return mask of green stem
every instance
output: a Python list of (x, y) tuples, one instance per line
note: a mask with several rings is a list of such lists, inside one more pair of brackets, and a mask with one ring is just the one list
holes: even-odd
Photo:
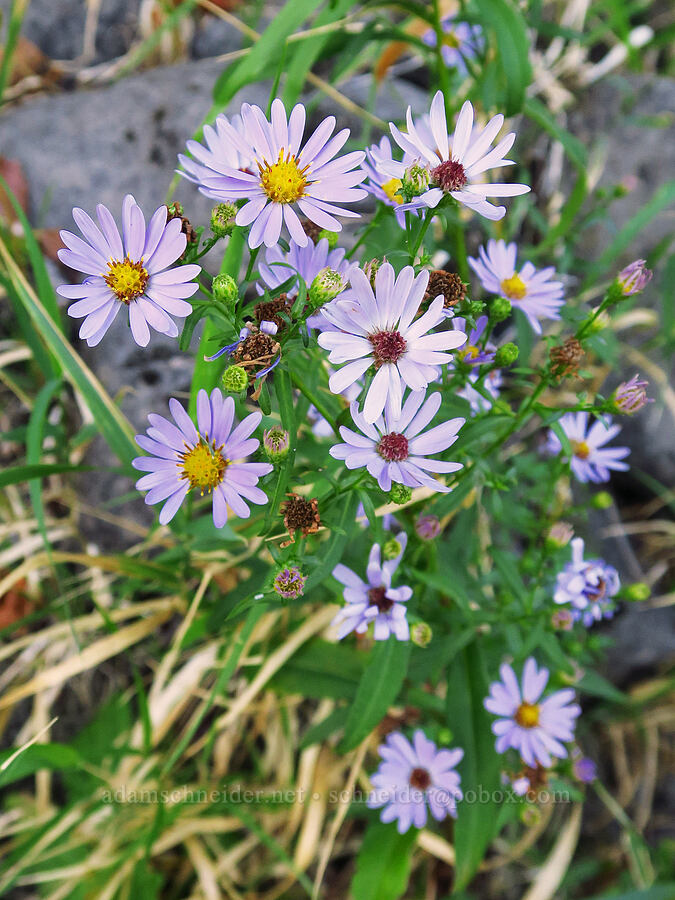
[(414, 265), (416, 257), (425, 235), (432, 220), (434, 215), (434, 210), (430, 209), (426, 211), (424, 219), (418, 231), (413, 247), (409, 248), (410, 260), (410, 264)]

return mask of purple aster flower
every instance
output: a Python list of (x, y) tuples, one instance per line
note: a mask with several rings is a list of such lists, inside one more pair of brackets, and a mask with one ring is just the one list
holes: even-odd
[(365, 153), (356, 151), (334, 159), (348, 138), (349, 128), (331, 138), (337, 120), (332, 116), (325, 119), (301, 148), (306, 116), (304, 105), (296, 104), (288, 118), (283, 102), (277, 98), (272, 102), (270, 122), (259, 107), (243, 104), (241, 110), (242, 127), (241, 132), (224, 118), (220, 123), (223, 140), (230, 143), (243, 160), (249, 160), (246, 170), (223, 161), (219, 171), (199, 182), (202, 192), (219, 200), (248, 201), (237, 213), (236, 224), (251, 227), (248, 244), (253, 248), (263, 244), (271, 248), (279, 241), (283, 221), (296, 244), (306, 246), (308, 238), (295, 211), (294, 205), (313, 223), (330, 231), (340, 231), (342, 226), (335, 216), (358, 217), (357, 213), (344, 209), (342, 205), (364, 199), (366, 191), (357, 187), (366, 177), (359, 167)]
[(167, 222), (167, 207), (163, 205), (156, 210), (147, 226), (142, 212), (132, 195), (126, 195), (122, 207), (122, 239), (110, 211), (102, 203), (97, 206), (98, 227), (83, 209), (73, 208), (73, 217), (85, 240), (67, 231), (61, 231), (60, 236), (67, 248), (58, 251), (58, 257), (66, 265), (89, 276), (79, 285), (61, 285), (55, 290), (63, 297), (77, 300), (67, 309), (70, 316), (84, 319), (78, 335), (91, 346), (96, 346), (112, 324), (122, 306), (127, 306), (133, 338), (138, 345), (145, 347), (150, 339), (149, 327), (172, 338), (178, 336), (178, 329), (171, 316), (187, 317), (193, 309), (186, 300), (198, 290), (199, 285), (192, 280), (202, 271), (196, 264), (168, 268), (185, 252), (186, 240), (180, 217)]
[[(466, 60), (474, 59), (482, 50), (484, 45), (484, 40), (481, 27), (458, 20), (456, 16), (451, 15), (443, 18), (440, 23), (443, 34), (441, 45), (441, 54), (445, 65), (449, 68), (455, 68), (464, 77), (467, 73)], [(432, 48), (437, 46), (437, 36), (434, 29), (429, 29), (422, 36), (423, 42)]]
[(303, 575), (297, 566), (292, 565), (282, 568), (276, 575), (273, 581), (273, 590), (284, 599), (297, 599), (303, 595), (307, 576)]
[(614, 606), (612, 599), (617, 593), (620, 587), (619, 575), (615, 568), (599, 559), (584, 560), (584, 540), (576, 537), (571, 543), (572, 551), (572, 560), (557, 577), (554, 600), (558, 604), (570, 604), (574, 620), (582, 620), (587, 627), (595, 622), (613, 616)]
[(595, 761), (588, 757), (578, 757), (573, 763), (573, 772), (575, 777), (584, 784), (588, 784), (594, 781), (597, 776), (597, 767)]
[(646, 260), (642, 259), (638, 259), (631, 263), (621, 271), (617, 279), (622, 292), (626, 296), (630, 296), (642, 292), (653, 276), (653, 272), (646, 267)]
[(266, 494), (256, 486), (258, 479), (274, 470), (270, 463), (252, 463), (243, 461), (259, 447), (259, 440), (250, 436), (263, 418), (260, 412), (252, 413), (236, 426), (234, 419), (235, 404), (231, 397), (224, 398), (219, 388), (214, 388), (210, 396), (202, 388), (197, 397), (198, 430), (177, 399), (170, 399), (169, 406), (175, 424), (156, 414), (149, 414), (150, 425), (146, 435), (136, 435), (137, 444), (150, 455), (135, 458), (131, 464), (138, 470), (149, 473), (141, 477), (135, 485), (140, 490), (148, 490), (144, 501), (149, 505), (165, 502), (158, 519), (163, 526), (171, 521), (191, 488), (213, 494), (213, 520), (217, 528), (223, 527), (228, 517), (228, 505), (240, 518), (249, 518), (250, 510), (245, 500), (261, 505), (269, 502)]
[[(351, 265), (345, 258), (344, 248), (329, 249), (329, 241), (323, 237), (316, 245), (311, 241), (301, 247), (291, 239), (288, 253), (278, 245), (266, 249), (264, 261), (259, 263), (259, 273), (265, 285), (273, 290), (296, 274), (300, 276), (308, 289), (317, 275), (325, 268), (329, 268), (347, 277)], [(292, 297), (298, 295), (299, 283), (296, 278), (291, 286), (286, 291), (287, 296)], [(263, 294), (263, 286), (257, 285), (258, 293)]]
[[(461, 389), (457, 390), (456, 395), (468, 401), (473, 415), (486, 412), (492, 408), (493, 402), (474, 386), (481, 376), (476, 372), (470, 372), (466, 383)], [(483, 389), (495, 400), (499, 397), (503, 378), (500, 370), (491, 370), (482, 380)]]
[(358, 379), (374, 364), (376, 372), (366, 396), (363, 413), (367, 423), (375, 422), (386, 407), (392, 419), (400, 415), (403, 389), (406, 384), (414, 391), (422, 391), (439, 376), (439, 366), (451, 361), (451, 355), (444, 351), (458, 348), (466, 342), (466, 334), (454, 331), (427, 333), (443, 321), (443, 296), (436, 297), (425, 314), (415, 318), (424, 297), (430, 274), (423, 270), (416, 277), (412, 266), (405, 266), (396, 278), (392, 264), (384, 263), (376, 273), (374, 294), (369, 280), (362, 270), (354, 268), (351, 273), (351, 283), (357, 306), (351, 301), (335, 301), (323, 310), (324, 316), (336, 326), (340, 331), (323, 331), (318, 338), (319, 345), (330, 352), (329, 361), (334, 364), (348, 362), (329, 379), (330, 391), (338, 394)]
[(640, 410), (654, 399), (647, 398), (646, 389), (649, 383), (644, 380), (640, 380), (637, 373), (632, 379), (619, 385), (612, 395), (611, 399), (617, 412), (626, 415), (632, 415)]
[(245, 129), (240, 115), (235, 115), (230, 119), (223, 114), (219, 114), (213, 125), (204, 125), (203, 135), (206, 146), (194, 140), (189, 140), (186, 146), (193, 159), (180, 153), (177, 158), (185, 171), (178, 171), (181, 175), (199, 186), (199, 191), (211, 198), (229, 200), (229, 197), (219, 195), (220, 178), (231, 170), (249, 171), (254, 158), (242, 150), (242, 143), (234, 144), (229, 137), (230, 129), (236, 131), (245, 141)]
[(529, 262), (525, 263), (519, 273), (516, 269), (517, 247), (515, 243), (506, 244), (503, 240), (490, 239), (486, 249), (480, 246), (478, 259), (469, 257), (469, 263), (476, 274), (485, 290), (508, 299), (514, 307), (522, 310), (534, 331), (539, 335), (542, 330), (539, 319), (544, 318), (556, 320), (560, 318), (560, 308), (564, 303), (562, 282), (549, 280), (555, 273), (554, 266), (538, 270)]
[(414, 732), (412, 744), (401, 732), (391, 732), (378, 750), (382, 760), (379, 769), (371, 778), (374, 789), (369, 796), (367, 804), (370, 809), (383, 808), (379, 818), (384, 824), (396, 820), (399, 833), (405, 833), (413, 825), (418, 828), (423, 828), (427, 821), (427, 808), (435, 820), (442, 821), (446, 816), (457, 817), (457, 803), (463, 796), (460, 786), (461, 779), (454, 767), (463, 759), (464, 751), (458, 748), (452, 750), (440, 749), (419, 729)]
[[(565, 413), (558, 422), (570, 442), (573, 454), (569, 465), (576, 478), (583, 483), (590, 482), (598, 483), (608, 481), (610, 477), (610, 470), (625, 471), (630, 467), (622, 460), (631, 453), (628, 447), (604, 447), (606, 443), (617, 435), (621, 429), (620, 425), (611, 425), (611, 416), (596, 420), (588, 430), (588, 412)], [(552, 455), (558, 455), (562, 450), (562, 445), (554, 430), (549, 430), (546, 450)]]
[(497, 738), (495, 746), (498, 753), (502, 753), (511, 747), (517, 750), (527, 765), (534, 766), (538, 763), (545, 767), (552, 766), (551, 756), (565, 758), (568, 752), (561, 742), (573, 740), (575, 720), (582, 710), (576, 703), (571, 703), (575, 695), (571, 688), (557, 691), (541, 701), (541, 696), (548, 681), (549, 673), (546, 668), (538, 669), (535, 659), (531, 657), (525, 661), (522, 679), (522, 692), (514, 672), (510, 665), (504, 663), (500, 668), (501, 682), (493, 682), (490, 687), (490, 695), (484, 702), (485, 709), (500, 717), (491, 727)]
[[(444, 100), (442, 92), (438, 91), (432, 100), (429, 122), (432, 140), (425, 133), (427, 129), (415, 124), (409, 106), (407, 112), (407, 133), (403, 133), (391, 122), (390, 129), (395, 142), (407, 153), (427, 166), (431, 180), (430, 187), (420, 198), (428, 208), (435, 208), (447, 193), (458, 202), (487, 218), (495, 221), (504, 217), (506, 211), (504, 206), (495, 207), (487, 198), (516, 196), (530, 191), (530, 187), (522, 184), (496, 183), (491, 184), (481, 180), (485, 171), (514, 164), (504, 157), (515, 141), (515, 133), (510, 133), (491, 150), (491, 145), (503, 125), (504, 115), (494, 116), (483, 129), (474, 126), (474, 109), (468, 100), (462, 106), (452, 139), (448, 135)], [(406, 165), (394, 161), (380, 166), (394, 177), (403, 178)]]
[[(456, 354), (457, 358), (467, 365), (473, 366), (492, 363), (495, 357), (496, 347), (492, 342), (486, 341), (485, 348), (481, 346), (482, 338), (488, 323), (488, 316), (482, 316), (477, 319), (475, 327), (468, 333), (467, 342)], [(459, 316), (454, 316), (451, 309), (446, 309), (443, 314), (450, 319), (452, 328), (466, 335), (466, 320)]]
[(346, 604), (335, 617), (332, 624), (339, 627), (337, 637), (341, 639), (351, 632), (364, 633), (372, 621), (374, 625), (374, 640), (387, 640), (392, 634), (400, 641), (409, 640), (409, 626), (407, 621), (405, 604), (412, 595), (412, 589), (406, 585), (393, 589), (391, 582), (407, 544), (407, 535), (403, 533), (396, 537), (401, 551), (392, 559), (381, 562), (380, 544), (375, 544), (370, 552), (365, 582), (350, 569), (342, 564), (337, 565), (332, 572), (334, 578), (346, 587), (343, 593)]
[(438, 492), (448, 492), (452, 490), (426, 473), (452, 473), (464, 467), (459, 463), (425, 458), (447, 449), (456, 441), (458, 431), (465, 422), (464, 418), (453, 418), (421, 434), (423, 429), (431, 422), (441, 404), (441, 392), (434, 392), (426, 400), (424, 391), (409, 394), (398, 417), (391, 417), (386, 413), (374, 423), (368, 423), (355, 402), (350, 407), (353, 421), (361, 433), (356, 432), (344, 426), (339, 427), (344, 443), (332, 446), (329, 452), (335, 459), (343, 459), (348, 469), (365, 467), (378, 482), (379, 487), (386, 492), (391, 490), (392, 481), (412, 488), (426, 486)]
[[(378, 200), (394, 210), (397, 222), (400, 227), (405, 228), (405, 209), (401, 209), (404, 203), (404, 198), (398, 193), (401, 188), (405, 167), (409, 166), (415, 161), (408, 153), (404, 153), (402, 165), (404, 169), (401, 173), (401, 177), (393, 177), (383, 169), (393, 161), (391, 144), (387, 136), (383, 136), (378, 144), (374, 144), (365, 150), (366, 158), (361, 166), (367, 176), (367, 180), (364, 184), (365, 189)], [(418, 206), (424, 208), (424, 203), (419, 203)], [(406, 204), (406, 209), (410, 209), (410, 205)]]

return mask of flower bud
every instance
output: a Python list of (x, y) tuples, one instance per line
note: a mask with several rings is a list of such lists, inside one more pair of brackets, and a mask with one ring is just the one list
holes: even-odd
[(621, 595), (628, 601), (633, 602), (642, 602), (648, 599), (651, 594), (651, 590), (647, 584), (639, 582), (637, 582), (625, 587), (625, 588)]
[(329, 249), (333, 249), (337, 246), (338, 240), (338, 233), (334, 231), (330, 231), (326, 229), (321, 229), (318, 233), (318, 240), (324, 239), (328, 239)]
[(394, 536), (384, 543), (382, 550), (383, 558), (386, 560), (394, 560), (401, 552), (401, 544)]
[(296, 565), (291, 565), (283, 568), (278, 571), (273, 581), (272, 587), (275, 592), (284, 599), (296, 599), (302, 596), (304, 592), (304, 588), (307, 578)]
[(223, 302), (232, 308), (236, 304), (238, 297), (238, 285), (234, 278), (228, 274), (224, 273), (216, 276), (213, 281), (212, 288), (213, 297), (218, 301)]
[(574, 535), (574, 531), (572, 527), (568, 522), (560, 521), (552, 525), (546, 538), (546, 545), (551, 549), (557, 550), (566, 546), (570, 541)]
[(221, 383), (224, 390), (229, 393), (242, 393), (248, 387), (249, 377), (245, 369), (242, 366), (234, 365), (227, 368), (223, 374)]
[(497, 349), (495, 356), (495, 364), (500, 367), (512, 365), (518, 358), (519, 350), (515, 343), (509, 342)]
[(438, 537), (441, 531), (441, 526), (438, 517), (434, 515), (427, 515), (421, 514), (416, 521), (415, 528), (417, 535), (423, 540), (430, 541)]
[(551, 622), (553, 629), (561, 631), (568, 631), (572, 630), (574, 623), (574, 618), (571, 610), (565, 609), (559, 609), (554, 612), (551, 617)]
[(653, 276), (653, 272), (646, 268), (646, 261), (643, 259), (638, 259), (631, 263), (622, 270), (617, 277), (616, 282), (623, 296), (631, 296), (636, 294), (642, 292)]
[(542, 817), (542, 813), (540, 809), (536, 804), (529, 803), (520, 810), (520, 818), (523, 824), (529, 827), (533, 827), (539, 824)]
[(588, 757), (580, 757), (573, 762), (573, 772), (575, 777), (580, 781), (585, 784), (591, 783), (597, 776), (597, 767), (594, 761)]
[(381, 259), (375, 257), (363, 264), (362, 269), (364, 273), (368, 278), (373, 289), (375, 285), (375, 279), (377, 272), (382, 264), (387, 261), (385, 256)]
[(263, 450), (268, 459), (273, 463), (279, 462), (287, 456), (290, 449), (290, 436), (288, 431), (277, 426), (273, 427), (263, 432)]
[(309, 304), (313, 309), (317, 309), (333, 299), (345, 289), (346, 285), (345, 279), (335, 270), (328, 268), (324, 268), (314, 278), (309, 289)]
[(426, 648), (432, 640), (433, 634), (431, 627), (425, 622), (417, 622), (411, 628), (410, 636), (413, 644), (422, 648)]
[(600, 491), (593, 496), (591, 500), (591, 505), (596, 509), (602, 510), (610, 508), (613, 504), (613, 497), (606, 491)]
[(405, 203), (409, 203), (415, 198), (426, 192), (429, 186), (430, 180), (430, 173), (426, 168), (418, 162), (412, 164), (405, 170), (398, 193)]
[(218, 238), (222, 238), (230, 235), (235, 227), (235, 220), (238, 210), (234, 204), (230, 203), (220, 203), (212, 209), (210, 217), (210, 227), (214, 236)]
[(464, 311), (468, 317), (477, 318), (484, 312), (485, 304), (481, 301), (468, 301), (463, 308), (463, 313)]
[(406, 485), (394, 482), (388, 494), (390, 501), (400, 505), (407, 503), (412, 498), (412, 489)]
[(648, 381), (639, 381), (639, 375), (636, 374), (630, 381), (620, 384), (611, 396), (610, 401), (613, 405), (613, 411), (620, 414), (628, 415), (632, 415), (641, 409), (649, 403), (654, 401), (647, 397), (645, 389), (648, 385)]
[(489, 304), (489, 318), (492, 323), (498, 323), (507, 319), (512, 314), (512, 304), (507, 298), (497, 297)]

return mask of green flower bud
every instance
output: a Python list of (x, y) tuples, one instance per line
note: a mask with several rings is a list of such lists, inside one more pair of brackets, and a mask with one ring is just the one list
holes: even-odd
[(568, 522), (560, 521), (552, 525), (545, 539), (546, 547), (552, 550), (557, 550), (567, 546), (574, 535), (574, 531), (572, 527)]
[(449, 728), (445, 727), (441, 727), (438, 732), (438, 746), (449, 745), (453, 740), (453, 733)]
[(288, 431), (277, 426), (273, 427), (263, 432), (263, 449), (268, 459), (274, 463), (283, 460), (288, 454), (290, 447), (290, 436)]
[(497, 349), (495, 356), (495, 361), (496, 365), (501, 367), (511, 365), (518, 359), (519, 351), (518, 347), (513, 342), (509, 342)]
[(639, 582), (637, 582), (627, 586), (623, 592), (623, 597), (627, 600), (633, 602), (642, 602), (648, 599), (651, 594), (651, 590), (647, 584)]
[(220, 203), (212, 209), (210, 217), (210, 227), (214, 236), (218, 238), (222, 238), (230, 235), (235, 227), (235, 219), (238, 209), (233, 203)]
[(324, 239), (328, 239), (329, 249), (333, 249), (337, 246), (338, 240), (338, 232), (330, 231), (326, 229), (321, 229), (318, 233), (318, 240)]
[(491, 322), (498, 323), (507, 319), (512, 314), (512, 304), (507, 298), (497, 297), (489, 304), (489, 317)]
[(401, 546), (397, 539), (393, 537), (386, 541), (382, 548), (383, 558), (386, 560), (392, 560), (396, 558), (401, 551)]
[(401, 185), (397, 192), (404, 202), (409, 203), (415, 198), (426, 192), (429, 186), (430, 180), (430, 175), (428, 170), (423, 166), (418, 163), (414, 163), (406, 169), (401, 180)]
[(225, 391), (229, 393), (241, 393), (247, 388), (249, 380), (249, 376), (244, 368), (238, 365), (234, 365), (227, 368), (223, 374), (222, 379), (222, 385)]
[(412, 489), (405, 485), (395, 482), (394, 482), (388, 494), (390, 501), (400, 505), (407, 503), (412, 498)]
[(223, 273), (215, 277), (212, 284), (212, 291), (215, 299), (234, 307), (238, 298), (238, 286), (236, 281), (231, 275)]
[(613, 504), (613, 497), (606, 491), (601, 491), (596, 493), (591, 500), (591, 505), (596, 509), (602, 510), (610, 508)]
[(382, 264), (386, 261), (386, 256), (381, 259), (375, 257), (363, 264), (362, 267), (364, 273), (368, 277), (372, 287), (374, 288), (375, 284), (375, 279), (377, 272)]
[(411, 629), (411, 640), (413, 644), (422, 648), (427, 647), (432, 640), (433, 634), (431, 627), (426, 622), (420, 622), (413, 625)]
[(520, 816), (522, 823), (528, 827), (533, 827), (541, 822), (542, 813), (539, 807), (535, 804), (526, 804), (520, 811)]
[(485, 304), (481, 301), (469, 301), (465, 306), (466, 314), (471, 317), (476, 318), (480, 316), (483, 312), (485, 308)]
[(309, 291), (309, 300), (310, 306), (314, 309), (321, 307), (326, 303), (332, 300), (346, 288), (346, 282), (342, 276), (335, 270), (328, 268), (323, 268), (315, 277), (311, 284)]

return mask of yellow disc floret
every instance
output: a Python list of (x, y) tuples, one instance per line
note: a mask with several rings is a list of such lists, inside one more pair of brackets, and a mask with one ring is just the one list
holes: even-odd
[(189, 481), (191, 488), (199, 488), (203, 496), (205, 490), (209, 492), (223, 481), (225, 471), (230, 461), (222, 456), (221, 448), (217, 448), (201, 439), (199, 443), (193, 448), (182, 454), (182, 462), (177, 464), (182, 471), (181, 478)]
[(397, 204), (403, 204), (403, 197), (396, 193), (401, 188), (402, 184), (401, 180), (397, 178), (392, 178), (381, 186), (387, 197), (393, 202)]
[(108, 264), (108, 272), (103, 274), (103, 278), (110, 288), (120, 301), (127, 304), (143, 294), (148, 281), (149, 275), (143, 264), (143, 260), (136, 262), (132, 261), (128, 255), (122, 260), (110, 260)]
[(480, 352), (479, 348), (473, 345), (468, 345), (463, 348), (457, 352), (458, 357), (462, 360), (473, 360), (478, 356)]
[(521, 300), (527, 295), (527, 287), (521, 278), (517, 273), (512, 276), (502, 281), (500, 286), (505, 296), (509, 299)]
[(590, 455), (591, 451), (589, 446), (587, 442), (583, 441), (579, 442), (577, 441), (570, 441), (573, 451), (574, 455), (578, 458), (583, 460), (587, 459)]
[(281, 149), (277, 162), (271, 165), (265, 162), (264, 166), (258, 163), (261, 186), (267, 195), (273, 202), (285, 204), (292, 203), (303, 197), (308, 183), (305, 177), (310, 165), (300, 168), (294, 155), (288, 154), (285, 159)]
[(535, 704), (524, 702), (521, 703), (516, 712), (514, 718), (518, 725), (525, 728), (535, 728), (539, 723), (539, 707)]

